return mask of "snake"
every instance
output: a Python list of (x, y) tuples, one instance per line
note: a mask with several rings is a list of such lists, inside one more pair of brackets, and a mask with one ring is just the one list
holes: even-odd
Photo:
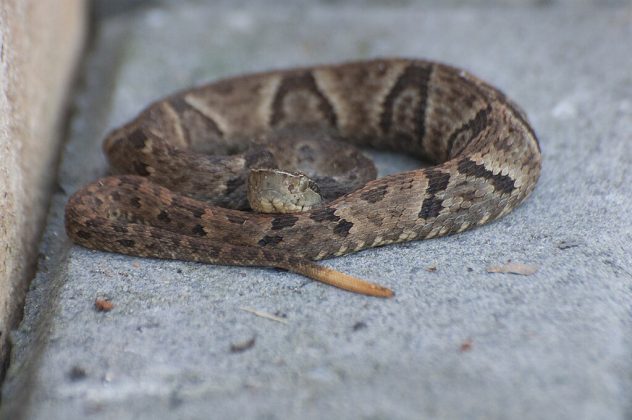
[[(111, 131), (102, 144), (113, 172), (79, 189), (69, 198), (65, 210), (66, 233), (73, 242), (87, 248), (143, 257), (186, 260), (221, 265), (272, 267), (289, 271), (350, 291), (378, 297), (392, 297), (393, 290), (319, 264), (319, 260), (394, 243), (433, 238), (461, 232), (503, 217), (526, 199), (534, 189), (541, 172), (541, 152), (538, 139), (523, 110), (497, 88), (462, 69), (434, 61), (409, 58), (383, 58), (274, 70), (229, 77), (175, 93), (149, 105), (130, 121)], [(313, 204), (295, 200), (287, 211), (281, 211), (283, 195), (275, 195), (259, 208), (248, 203), (249, 185), (269, 190), (268, 184), (319, 194), (318, 182), (294, 168), (282, 168), (283, 161), (299, 151), (305, 161), (335, 161), (345, 169), (323, 177), (325, 184), (341, 171), (342, 181), (332, 184), (337, 193)], [(389, 150), (413, 157), (429, 165), (375, 179), (374, 170), (363, 161), (362, 148)], [(351, 150), (330, 145), (347, 144)], [(341, 192), (340, 184), (353, 184)]]

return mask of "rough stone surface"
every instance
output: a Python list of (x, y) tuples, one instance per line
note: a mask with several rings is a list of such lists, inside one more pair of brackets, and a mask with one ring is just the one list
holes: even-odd
[[(4, 415), (37, 419), (111, 418), (404, 419), (431, 418), (452, 419), (624, 419), (632, 417), (632, 172), (628, 169), (632, 158), (632, 9), (626, 5), (565, 7), (549, 2), (530, 2), (524, 7), (422, 7), (414, 2), (345, 4), (325, 2), (275, 9), (267, 3), (233, 6), (229, 3), (172, 2), (105, 19), (86, 68), (86, 87), (77, 98), (78, 111), (66, 149), (60, 181), (41, 250), (46, 257), (28, 296), (25, 320), (13, 335), (16, 349), (3, 391)], [(544, 161), (542, 178), (529, 202), (496, 223), (452, 237), (380, 248), (324, 262), (338, 269), (388, 285), (397, 292), (392, 300), (378, 300), (350, 294), (284, 272), (125, 257), (69, 246), (62, 227), (63, 206), (70, 193), (106, 171), (99, 144), (107, 130), (129, 118), (151, 100), (179, 88), (233, 73), (301, 64), (393, 55), (433, 58), (464, 67), (500, 87), (526, 110), (541, 139)], [(537, 266), (538, 272), (529, 276), (487, 273), (488, 267), (509, 261)], [(401, 157), (380, 157), (382, 172), (405, 166)], [(114, 306), (110, 312), (96, 312), (95, 298), (108, 297)], [(250, 308), (280, 316), (285, 323), (261, 318), (241, 308)]]
[(58, 155), (61, 123), (65, 114), (67, 94), (84, 39), (85, 7), (83, 0), (42, 1), (38, 0), (8, 0), (0, 2), (0, 379), (3, 375), (5, 358), (8, 352), (8, 340), (10, 329), (15, 327), (20, 318), (29, 279), (34, 275), (39, 238), (44, 225), (56, 161)]

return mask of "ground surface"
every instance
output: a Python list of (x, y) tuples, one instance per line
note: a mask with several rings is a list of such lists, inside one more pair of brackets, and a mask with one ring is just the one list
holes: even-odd
[[(623, 419), (632, 417), (632, 188), (632, 8), (625, 6), (571, 8), (544, 1), (528, 7), (424, 8), (411, 3), (357, 2), (349, 5), (327, 2), (277, 8), (269, 6), (174, 2), (104, 19), (88, 60), (46, 234), (41, 249), (40, 269), (29, 293), (24, 322), (12, 337), (15, 344), (9, 375), (3, 389), (3, 414), (8, 418), (59, 419), (90, 418), (221, 418), (502, 419)], [(545, 162), (540, 183), (527, 203), (497, 223), (452, 237), (375, 249), (325, 262), (332, 267), (391, 286), (398, 295), (389, 301), (348, 294), (290, 273), (133, 258), (88, 250), (69, 244), (62, 226), (63, 205), (73, 190), (106, 172), (99, 144), (107, 130), (131, 117), (150, 100), (182, 87), (234, 73), (309, 63), (394, 55), (431, 58), (464, 67), (500, 87), (526, 110), (540, 138)], [(538, 267), (532, 276), (487, 273), (487, 268), (510, 260)], [(393, 156), (379, 159), (385, 172), (411, 164)], [(115, 305), (110, 312), (95, 312), (93, 300), (103, 295)], [(251, 308), (280, 316), (284, 323), (261, 318), (241, 308)], [(249, 342), (255, 345), (240, 352), (230, 351)]]

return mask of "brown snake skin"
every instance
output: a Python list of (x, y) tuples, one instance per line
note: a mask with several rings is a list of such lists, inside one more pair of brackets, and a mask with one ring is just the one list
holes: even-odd
[[(352, 291), (378, 296), (391, 296), (391, 291), (311, 262), (376, 246), (456, 233), (499, 218), (520, 204), (533, 190), (540, 174), (541, 158), (538, 141), (523, 112), (500, 91), (463, 70), (426, 60), (386, 59), (267, 72), (222, 80), (156, 101), (131, 122), (109, 134), (103, 147), (115, 170), (128, 174), (99, 179), (76, 192), (66, 205), (66, 229), (71, 240), (85, 247), (140, 256), (187, 260), (228, 265), (279, 267)], [(245, 195), (244, 174), (260, 163), (262, 154), (242, 150), (250, 139), (287, 127), (299, 134), (304, 128), (325, 130), (353, 144), (397, 151), (432, 162), (436, 166), (390, 175), (373, 181), (314, 210), (289, 214), (264, 214), (220, 207), (230, 198)]]

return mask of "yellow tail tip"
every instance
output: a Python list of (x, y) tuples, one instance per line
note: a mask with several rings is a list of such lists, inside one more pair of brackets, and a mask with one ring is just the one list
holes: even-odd
[(295, 271), (308, 277), (326, 284), (348, 291), (375, 297), (388, 298), (393, 296), (394, 292), (390, 289), (377, 284), (368, 282), (353, 276), (337, 271), (333, 269), (310, 262), (306, 262), (297, 267), (292, 267), (292, 271)]

